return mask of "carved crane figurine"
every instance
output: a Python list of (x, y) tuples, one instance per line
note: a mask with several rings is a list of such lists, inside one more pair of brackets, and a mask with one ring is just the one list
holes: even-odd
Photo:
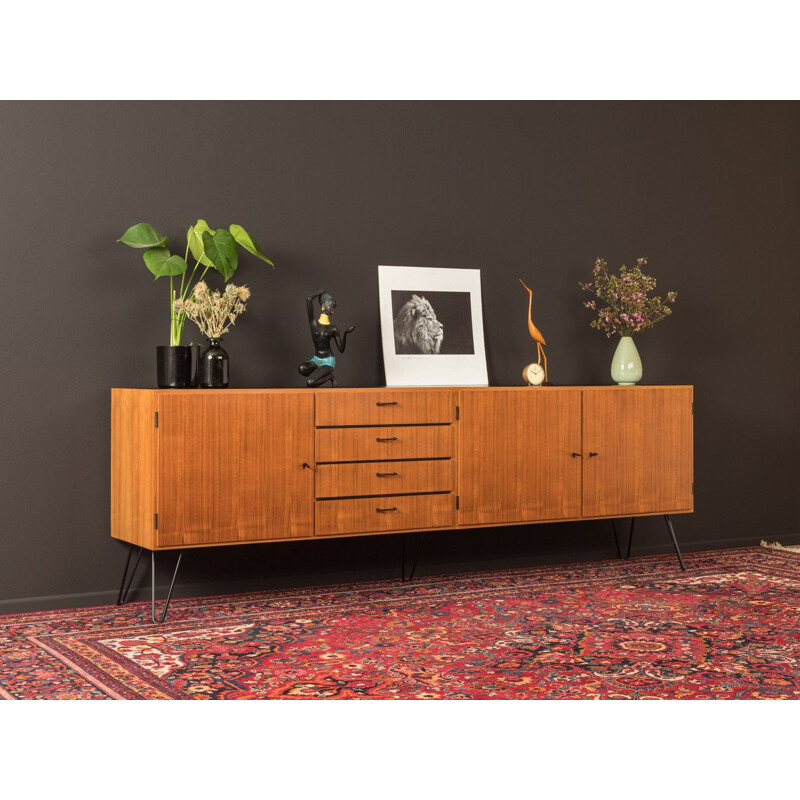
[(544, 337), (532, 321), (532, 290), (519, 278), (520, 282), (529, 294), (528, 324), (528, 328), (530, 335), (537, 345), (537, 354), (538, 356), (537, 363), (540, 364), (544, 361), (544, 382), (548, 383), (547, 370), (547, 359), (544, 350), (546, 343)]

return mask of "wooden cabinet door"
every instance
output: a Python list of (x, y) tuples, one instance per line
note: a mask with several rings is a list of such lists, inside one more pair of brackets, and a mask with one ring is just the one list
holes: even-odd
[(458, 522), (463, 525), (493, 524), (574, 518), (580, 516), (581, 458), (571, 456), (581, 450), (581, 392), (573, 389), (531, 388), (504, 390), (465, 390), (460, 393), (459, 452), (459, 489), (460, 507)]
[(158, 543), (160, 547), (282, 539), (313, 536), (313, 469), (302, 466), (314, 464), (313, 394), (309, 393), (203, 392), (196, 390), (183, 393), (165, 393), (159, 397)]
[(631, 387), (618, 389), (588, 390), (583, 391), (583, 467), (583, 516), (624, 516), (640, 514), (691, 511), (693, 504), (692, 387)]

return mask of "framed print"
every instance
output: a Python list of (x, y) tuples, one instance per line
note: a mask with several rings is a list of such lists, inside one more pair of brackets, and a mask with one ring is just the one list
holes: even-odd
[(383, 352), (387, 386), (488, 386), (488, 379), (483, 332), (480, 269), (428, 268), (396, 266), (379, 266), (379, 295)]

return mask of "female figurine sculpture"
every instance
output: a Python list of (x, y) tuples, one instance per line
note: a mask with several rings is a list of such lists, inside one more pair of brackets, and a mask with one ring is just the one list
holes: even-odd
[[(354, 330), (356, 326), (350, 326), (342, 335), (330, 319), (334, 315), (337, 304), (333, 296), (322, 290), (307, 297), (307, 309), (312, 338), (315, 348), (315, 353), (311, 359), (299, 365), (298, 371), (309, 379), (305, 382), (308, 387), (318, 387), (329, 381), (332, 387), (338, 386), (334, 373), (336, 360), (331, 351), (332, 338), (341, 353), (345, 352), (347, 335)], [(314, 298), (319, 298), (320, 308), (319, 318), (314, 314)]]

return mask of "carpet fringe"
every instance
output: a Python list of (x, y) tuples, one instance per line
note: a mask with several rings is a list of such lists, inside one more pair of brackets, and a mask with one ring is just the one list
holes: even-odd
[(760, 544), (762, 547), (781, 550), (796, 553), (800, 553), (800, 545), (788, 546), (784, 546), (777, 542), (767, 542), (762, 540)]

